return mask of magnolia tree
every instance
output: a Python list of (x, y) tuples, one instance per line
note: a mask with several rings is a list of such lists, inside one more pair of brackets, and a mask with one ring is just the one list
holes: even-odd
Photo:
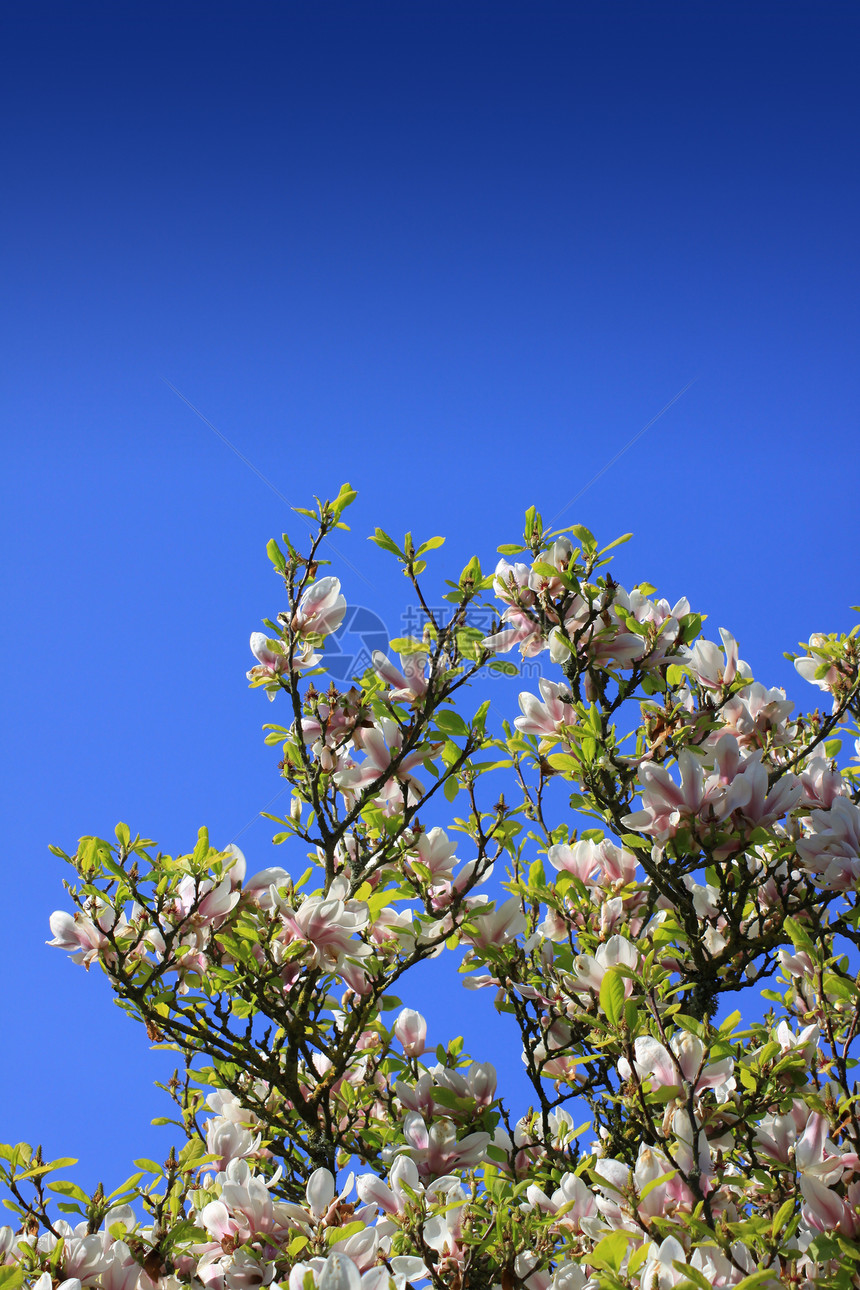
[[(251, 685), (276, 701), (267, 735), (292, 798), (278, 837), (290, 862), (250, 874), (237, 847), (216, 848), (202, 829), (192, 851), (171, 857), (120, 823), (114, 841), (85, 836), (70, 862), (69, 910), (51, 916), (52, 944), (106, 973), (119, 1003), (179, 1064), (166, 1087), (178, 1136), (164, 1164), (142, 1158), (117, 1190), (89, 1195), (63, 1175), (74, 1160), (47, 1160), (25, 1143), (0, 1147), (11, 1225), (0, 1229), (0, 1289), (247, 1290), (275, 1284), (293, 1290), (561, 1290), (733, 1286), (851, 1287), (860, 1284), (860, 1109), (855, 1075), (860, 989), (854, 973), (860, 941), (860, 740), (838, 766), (840, 732), (858, 736), (860, 657), (856, 635), (813, 635), (794, 666), (825, 695), (824, 709), (797, 716), (782, 690), (753, 679), (728, 630), (711, 640), (685, 598), (671, 606), (643, 582), (628, 592), (605, 571), (610, 557), (583, 526), (547, 534), (536, 511), (488, 577), (474, 558), (450, 587), (445, 614), (431, 607), (422, 585), (426, 557), (443, 539), (398, 544), (378, 528), (372, 539), (401, 565), (423, 618), (422, 635), (393, 641), (347, 689), (325, 684), (325, 645), (347, 610), (338, 579), (320, 575), (326, 539), (356, 494), (346, 485), (334, 502), (318, 504), (307, 549), (269, 543), (283, 610), (252, 638)], [(445, 952), (518, 1038), (533, 1105), (516, 1118), (491, 1066), (459, 1039), (433, 1035), (409, 1002), (409, 969)], [(519, 697), (520, 716), (495, 722), (506, 688), (473, 711), (467, 685), (516, 647), (547, 674)], [(496, 597), (492, 630), (474, 623)]]

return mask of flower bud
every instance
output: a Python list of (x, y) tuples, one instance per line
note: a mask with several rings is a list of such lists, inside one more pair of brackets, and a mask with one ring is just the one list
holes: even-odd
[(404, 1008), (397, 1017), (394, 1027), (394, 1034), (402, 1045), (406, 1056), (416, 1058), (423, 1054), (426, 1050), (427, 1023), (423, 1016), (415, 1010), (408, 1008)]

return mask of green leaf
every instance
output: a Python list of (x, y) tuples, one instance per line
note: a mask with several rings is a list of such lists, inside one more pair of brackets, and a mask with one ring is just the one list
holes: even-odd
[(140, 1158), (133, 1162), (137, 1168), (159, 1175), (163, 1172), (163, 1168), (155, 1162), (147, 1158)]
[(597, 550), (597, 542), (594, 536), (588, 528), (583, 525), (571, 525), (571, 530), (580, 542), (586, 554), (591, 554)]
[(177, 1163), (179, 1172), (189, 1172), (196, 1167), (215, 1160), (219, 1157), (207, 1153), (206, 1145), (200, 1138), (195, 1138), (188, 1141), (179, 1154)]
[(143, 1172), (137, 1172), (131, 1176), (119, 1187), (112, 1192), (107, 1198), (110, 1201), (117, 1203), (115, 1198), (127, 1191), (133, 1193), (136, 1189), (138, 1184), (143, 1176)]
[(771, 1232), (772, 1239), (775, 1239), (783, 1230), (787, 1225), (794, 1213), (796, 1200), (792, 1197), (785, 1201), (774, 1217)]
[(809, 951), (814, 949), (813, 943), (804, 928), (794, 918), (787, 916), (783, 921), (783, 927), (790, 938), (795, 948)]
[(668, 1182), (677, 1175), (677, 1170), (673, 1170), (653, 1178), (645, 1185), (639, 1194), (639, 1200), (644, 1201), (655, 1188)]
[(55, 1192), (59, 1195), (73, 1199), (84, 1205), (89, 1204), (90, 1198), (78, 1185), (70, 1181), (63, 1180), (59, 1180), (48, 1184), (48, 1190)]
[(769, 1283), (773, 1284), (775, 1280), (773, 1271), (764, 1270), (751, 1274), (744, 1278), (734, 1286), (734, 1290), (751, 1290), (755, 1287)]
[(622, 1016), (625, 1000), (625, 991), (624, 980), (618, 971), (610, 967), (606, 972), (600, 987), (599, 998), (600, 1006), (611, 1025), (617, 1025)]
[(279, 546), (274, 538), (267, 543), (266, 549), (268, 557), (275, 568), (278, 572), (283, 573), (286, 569), (286, 559)]
[(405, 559), (405, 555), (391, 537), (380, 528), (377, 527), (374, 534), (368, 539), (384, 550)]
[(681, 1263), (678, 1261), (673, 1261), (673, 1265), (678, 1271), (682, 1271), (686, 1279), (685, 1285), (689, 1286), (696, 1287), (696, 1290), (713, 1290), (712, 1283), (697, 1269), (685, 1263)]
[(326, 1229), (326, 1238), (329, 1246), (346, 1239), (364, 1230), (366, 1225), (360, 1221), (356, 1221), (341, 1228), (333, 1227)]
[(688, 1015), (678, 1012), (674, 1018), (675, 1022), (684, 1030), (698, 1038), (704, 1042), (706, 1038), (706, 1032), (704, 1026), (696, 1019)]
[[(646, 1259), (651, 1245), (647, 1242), (643, 1242), (637, 1249), (632, 1252), (629, 1258), (627, 1266), (627, 1273), (628, 1277), (632, 1277), (637, 1270)], [(708, 1290), (712, 1290), (709, 1285)]]
[(537, 561), (532, 566), (532, 571), (541, 577), (549, 579), (558, 578), (559, 574), (559, 570), (554, 566), (542, 561)]
[(442, 536), (435, 536), (422, 543), (417, 552), (419, 556), (431, 550), (437, 549), (443, 545), (446, 539)]
[(742, 1019), (740, 1012), (736, 1010), (722, 1022), (719, 1028), (720, 1034), (729, 1035), (733, 1032)]
[(601, 549), (600, 555), (602, 555), (616, 547), (629, 541), (633, 535), (632, 533), (626, 533), (612, 540), (608, 545)]
[(588, 1257), (588, 1262), (594, 1266), (607, 1268), (615, 1272), (619, 1272), (632, 1234), (620, 1230), (616, 1230), (600, 1240)]
[(344, 483), (341, 487), (338, 495), (332, 504), (335, 514), (339, 517), (343, 510), (347, 508), (357, 497), (357, 491), (348, 483)]
[(434, 713), (434, 720), (437, 727), (448, 736), (466, 737), (469, 733), (468, 727), (462, 717), (454, 711), (442, 710)]
[(485, 700), (479, 707), (472, 720), (472, 725), (480, 734), (484, 733), (487, 715), (491, 704), (491, 700)]
[(546, 879), (543, 864), (540, 859), (536, 859), (531, 865), (529, 870), (528, 883), (530, 887), (542, 888), (546, 887)]
[(427, 646), (420, 640), (410, 637), (405, 637), (401, 638), (396, 638), (390, 641), (390, 646), (392, 650), (401, 655), (409, 655), (420, 652), (427, 652)]
[(489, 665), (489, 669), (493, 672), (508, 676), (517, 676), (519, 668), (513, 663), (501, 660), (493, 660)]
[(17, 1290), (17, 1287), (23, 1285), (25, 1275), (23, 1270), (20, 1266), (8, 1265), (0, 1265), (0, 1290)]

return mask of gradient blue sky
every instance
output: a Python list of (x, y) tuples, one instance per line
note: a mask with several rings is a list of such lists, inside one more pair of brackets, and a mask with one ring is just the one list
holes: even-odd
[[(280, 785), (258, 730), (275, 713), (245, 685), (248, 633), (281, 604), (263, 549), (268, 538), (302, 523), (164, 383), (170, 380), (296, 505), (349, 479), (361, 491), (340, 549), (368, 581), (336, 562), (346, 593), (399, 630), (404, 584), (365, 538), (374, 526), (450, 536), (436, 568), (458, 571), (473, 550), (489, 563), (532, 501), (554, 515), (687, 383), (697, 381), (564, 515), (606, 537), (635, 530), (617, 565), (622, 581), (648, 579), (734, 630), (756, 674), (805, 703), (812, 697), (780, 655), (813, 630), (847, 628), (858, 591), (858, 7), (839, 3), (211, 3), (32, 3), (1, 14), (3, 314), (5, 813), (1, 1138), (43, 1140), (47, 1153), (81, 1155), (81, 1180), (121, 1181), (133, 1156), (165, 1154), (166, 1138), (148, 1120), (167, 1109), (151, 1080), (168, 1066), (112, 1004), (105, 983), (44, 946), (49, 912), (63, 904), (63, 867), (45, 849), (126, 821), (172, 851), (189, 848), (202, 822), (222, 844), (238, 834), (253, 869), (273, 862), (269, 824), (256, 816)], [(430, 1011), (436, 1040), (463, 1017), (471, 1049), (517, 1079), (518, 1049), (485, 995), (461, 1000), (426, 982), (409, 1000)], [(515, 685), (498, 698), (515, 710)]]

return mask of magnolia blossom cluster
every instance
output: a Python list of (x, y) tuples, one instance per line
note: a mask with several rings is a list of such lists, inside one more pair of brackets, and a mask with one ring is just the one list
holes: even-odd
[[(506, 606), (501, 615), (503, 629), (484, 639), (486, 648), (507, 653), (517, 644), (523, 657), (533, 657), (548, 650), (553, 663), (565, 664), (573, 653), (593, 667), (622, 667), (634, 664), (651, 670), (674, 659), (683, 619), (691, 612), (686, 597), (670, 607), (667, 601), (650, 599), (637, 588), (628, 593), (618, 585), (589, 596), (570, 592), (570, 573), (574, 551), (572, 541), (560, 536), (532, 567), (522, 562), (498, 561), (494, 577), (494, 592)], [(592, 698), (591, 684), (586, 677), (586, 698)]]
[[(52, 943), (87, 968), (97, 962), (150, 1033), (189, 1055), (186, 1091), (171, 1085), (194, 1155), (158, 1202), (90, 1209), (88, 1222), (49, 1221), (42, 1200), (0, 1235), (0, 1270), (41, 1290), (257, 1290), (620, 1290), (747, 1286), (848, 1289), (860, 1271), (860, 1136), (854, 1046), (860, 1032), (857, 895), (860, 884), (860, 765), (838, 764), (836, 736), (860, 711), (855, 637), (813, 636), (796, 670), (833, 699), (832, 712), (799, 715), (783, 690), (756, 681), (728, 630), (709, 641), (685, 597), (670, 605), (644, 583), (628, 591), (605, 575), (594, 543), (526, 529), (532, 562), (500, 560), (489, 579), (473, 561), (452, 589), (449, 628), (430, 613), (423, 640), (392, 644), (400, 660), (378, 651), (349, 689), (317, 690), (327, 639), (342, 624), (347, 606), (336, 577), (315, 578), (316, 558), (275, 562), (293, 594), (273, 636), (252, 635), (251, 684), (285, 700), (287, 725), (271, 728), (294, 799), (280, 839), (305, 848), (307, 872), (272, 866), (252, 875), (236, 846), (215, 852), (203, 835), (191, 856), (152, 858), (145, 844), (118, 829), (119, 848), (89, 838), (72, 861), (84, 881), (72, 911), (51, 916)], [(459, 951), (465, 988), (492, 992), (532, 1091), (532, 1106), (512, 1114), (492, 1064), (469, 1056), (462, 1038), (434, 1049), (425, 1017), (396, 996), (409, 969), (447, 949)], [(519, 714), (502, 734), (486, 734), (487, 704), (468, 720), (451, 707), (461, 685), (495, 656), (514, 648), (555, 670), (519, 697)], [(500, 601), (498, 629), (477, 642), (466, 612), (483, 587)], [(764, 988), (769, 1014), (747, 1025), (723, 1003), (753, 985)], [(424, 551), (408, 536), (402, 548), (377, 530), (416, 588)], [(436, 824), (445, 799), (455, 804), (453, 825)]]
[[(70, 1290), (174, 1290), (193, 1283), (217, 1290), (239, 1290), (272, 1285), (292, 1290), (400, 1290), (435, 1277), (456, 1285), (472, 1253), (466, 1234), (478, 1202), (457, 1170), (473, 1169), (481, 1155), (451, 1161), (425, 1148), (418, 1163), (410, 1149), (397, 1154), (385, 1178), (373, 1173), (351, 1174), (340, 1183), (322, 1167), (310, 1173), (302, 1204), (277, 1199), (278, 1171), (268, 1177), (254, 1170), (252, 1142), (233, 1137), (233, 1152), (202, 1178), (189, 1217), (192, 1233), (170, 1256), (171, 1271), (144, 1256), (158, 1244), (154, 1231), (126, 1204), (108, 1212), (99, 1231), (57, 1220), (53, 1232), (38, 1237), (0, 1227), (1, 1265), (26, 1268), (33, 1286), (47, 1290), (58, 1283)], [(551, 1265), (528, 1250), (516, 1254), (516, 1275), (528, 1290), (597, 1290), (601, 1241), (623, 1233), (627, 1281), (644, 1290), (681, 1283), (691, 1268), (715, 1287), (732, 1286), (757, 1269), (748, 1248), (738, 1241), (725, 1250), (690, 1239), (683, 1221), (706, 1196), (711, 1213), (727, 1224), (736, 1223), (753, 1197), (739, 1172), (717, 1179), (717, 1154), (732, 1149), (734, 1062), (728, 1058), (712, 1061), (701, 1043), (687, 1034), (667, 1046), (639, 1038), (633, 1062), (619, 1061), (621, 1079), (637, 1081), (663, 1110), (659, 1147), (641, 1144), (633, 1166), (606, 1154), (598, 1155), (590, 1181), (578, 1170), (560, 1171), (549, 1189), (534, 1181), (525, 1188), (517, 1205), (522, 1216), (538, 1217), (536, 1244), (551, 1240), (561, 1251)], [(820, 1272), (809, 1250), (817, 1233), (836, 1230), (851, 1238), (860, 1226), (860, 1163), (855, 1153), (840, 1150), (830, 1138), (826, 1119), (796, 1095), (785, 1112), (767, 1113), (752, 1129), (753, 1150), (762, 1166), (797, 1176), (802, 1202), (794, 1244), (799, 1277), (805, 1282)], [(254, 1119), (234, 1101), (215, 1094), (209, 1102), (219, 1112), (207, 1126), (207, 1144), (227, 1142), (223, 1126)], [(797, 1035), (785, 1028), (781, 1035), (784, 1052), (794, 1059), (785, 1073), (807, 1070), (815, 1052), (816, 1035), (810, 1030)], [(461, 1094), (471, 1081), (476, 1099), (492, 1097), (495, 1075), (486, 1066), (452, 1085)], [(497, 1153), (510, 1161), (530, 1142), (526, 1124), (517, 1126), (517, 1144), (497, 1134)], [(554, 1115), (556, 1140), (564, 1144), (570, 1116)]]
[[(348, 837), (337, 851), (343, 868), (324, 894), (297, 894), (285, 869), (272, 866), (246, 879), (246, 859), (234, 844), (227, 849), (228, 873), (219, 881), (186, 875), (157, 916), (134, 901), (126, 910), (92, 899), (74, 915), (62, 910), (51, 915), (52, 945), (69, 951), (74, 961), (88, 966), (99, 960), (110, 970), (121, 948), (127, 961), (146, 960), (178, 976), (182, 993), (206, 974), (215, 961), (222, 968), (235, 962), (218, 940), (233, 919), (254, 919), (261, 931), (255, 952), (262, 966), (267, 956), (278, 966), (285, 991), (290, 989), (308, 969), (331, 974), (359, 995), (368, 988), (368, 960), (396, 956), (417, 944), (444, 934), (444, 913), (453, 898), (489, 877), (490, 867), (477, 874), (475, 861), (461, 866), (455, 874), (455, 847), (440, 828), (416, 835), (412, 846), (404, 852), (404, 873), (430, 875), (422, 887), (431, 908), (443, 917), (415, 923), (412, 908), (374, 904), (352, 897), (347, 872), (356, 848)], [(464, 896), (464, 911), (485, 904), (486, 896)]]
[(251, 650), (259, 663), (246, 674), (253, 685), (265, 685), (269, 699), (274, 699), (278, 689), (278, 678), (286, 673), (306, 670), (317, 666), (323, 656), (314, 646), (337, 630), (343, 620), (347, 606), (341, 591), (341, 585), (337, 577), (327, 576), (311, 583), (304, 593), (295, 613), (284, 622), (285, 637), (272, 639), (259, 632), (252, 633), (250, 640)]

